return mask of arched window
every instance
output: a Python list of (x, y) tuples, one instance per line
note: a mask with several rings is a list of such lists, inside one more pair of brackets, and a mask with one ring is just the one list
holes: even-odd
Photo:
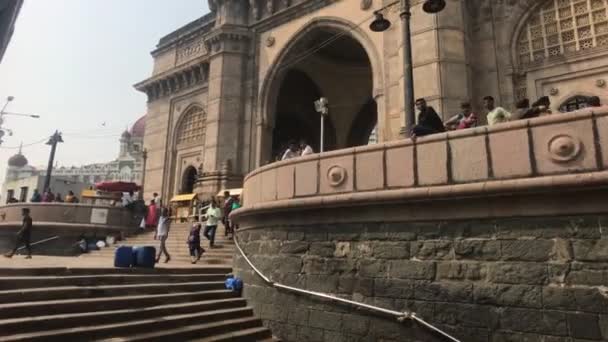
[(522, 66), (541, 62), (557, 56), (566, 55), (580, 51), (593, 49), (599, 47), (608, 47), (608, 0), (545, 0), (545, 4), (538, 8), (528, 19), (520, 34), (517, 45), (519, 60)]
[(205, 135), (205, 113), (202, 108), (196, 106), (190, 108), (184, 115), (176, 131), (176, 141), (178, 145), (198, 142), (202, 143)]
[(576, 96), (571, 98), (566, 101), (561, 105), (560, 104), (559, 111), (562, 112), (569, 112), (588, 107), (588, 99), (590, 99), (586, 96)]

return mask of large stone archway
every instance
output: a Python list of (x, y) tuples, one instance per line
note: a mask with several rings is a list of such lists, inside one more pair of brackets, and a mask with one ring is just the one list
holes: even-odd
[(378, 59), (372, 46), (358, 29), (352, 25), (339, 19), (326, 19), (317, 19), (298, 32), (283, 49), (274, 65), (268, 73), (261, 90), (261, 104), (259, 121), (264, 122), (266, 129), (259, 131), (258, 150), (259, 163), (264, 164), (279, 157), (290, 139), (305, 138), (315, 151), (319, 151), (320, 139), (320, 118), (314, 107), (314, 101), (321, 97), (329, 99), (329, 117), (325, 122), (325, 135), (324, 139), (325, 151), (366, 144), (372, 131), (382, 119), (378, 114), (378, 110), (376, 89), (382, 84), (379, 68), (376, 64)]

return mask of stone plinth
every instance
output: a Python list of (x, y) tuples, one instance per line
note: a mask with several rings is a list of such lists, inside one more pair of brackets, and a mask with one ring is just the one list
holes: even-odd
[[(237, 237), (255, 266), (274, 281), (300, 288), (328, 293), (393, 310), (409, 310), (463, 341), (608, 340), (608, 296), (606, 289), (608, 270), (608, 235), (606, 230), (608, 173), (605, 165), (608, 107), (437, 135), (418, 139), (332, 152), (273, 164), (256, 170), (245, 178), (244, 206), (231, 216), (241, 225)], [(247, 283), (245, 294), (275, 334), (288, 341), (433, 341), (435, 337), (421, 336), (421, 328), (310, 298), (283, 293), (267, 286), (256, 277), (241, 256), (237, 255), (235, 269)]]

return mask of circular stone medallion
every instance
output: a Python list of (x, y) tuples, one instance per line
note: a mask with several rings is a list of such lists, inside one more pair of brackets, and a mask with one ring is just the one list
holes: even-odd
[(580, 140), (576, 138), (566, 134), (558, 134), (550, 139), (548, 143), (548, 148), (549, 154), (551, 159), (557, 162), (566, 162), (570, 161), (574, 159), (580, 154), (581, 148), (581, 144)]
[(338, 165), (334, 165), (329, 168), (327, 173), (327, 177), (331, 186), (334, 187), (341, 186), (339, 185), (343, 184), (346, 179), (347, 174), (346, 170), (342, 167)]

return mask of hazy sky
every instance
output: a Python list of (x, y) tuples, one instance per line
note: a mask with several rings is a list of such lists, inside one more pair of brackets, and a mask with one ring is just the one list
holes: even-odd
[[(13, 130), (15, 135), (5, 137), (0, 149), (0, 182), (4, 180), (8, 158), (17, 152), (16, 148), (21, 142), (25, 145), (45, 139), (57, 129), (64, 132), (64, 142), (58, 148), (55, 161), (62, 165), (79, 165), (88, 163), (110, 161), (118, 155), (118, 139), (123, 130), (146, 112), (146, 97), (131, 86), (150, 76), (152, 65), (151, 51), (161, 37), (208, 12), (207, 0), (25, 0), (17, 21), (15, 32), (0, 66), (0, 106), (4, 104), (6, 97), (12, 95), (16, 99), (6, 108), (9, 112), (32, 113), (40, 115), (40, 119), (6, 116), (4, 126)], [(23, 152), (33, 166), (46, 165), (50, 146), (40, 143), (22, 148)]]

